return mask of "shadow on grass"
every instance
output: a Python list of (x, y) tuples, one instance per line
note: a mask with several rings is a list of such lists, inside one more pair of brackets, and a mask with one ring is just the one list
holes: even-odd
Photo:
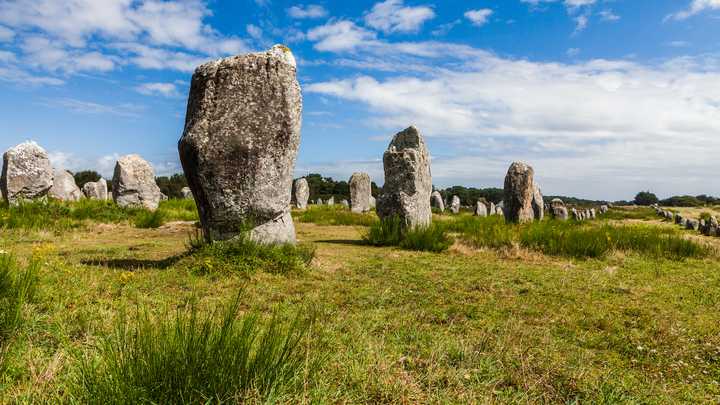
[(336, 244), (343, 245), (364, 246), (368, 246), (367, 243), (362, 240), (347, 240), (337, 239), (335, 240), (321, 240), (315, 241), (315, 243)]
[(164, 270), (172, 266), (184, 258), (189, 256), (190, 252), (186, 252), (163, 259), (152, 260), (154, 259), (137, 259), (133, 258), (129, 259), (87, 259), (81, 260), (81, 264), (85, 265), (94, 266), (105, 267), (113, 269), (131, 270), (142, 269), (153, 269)]

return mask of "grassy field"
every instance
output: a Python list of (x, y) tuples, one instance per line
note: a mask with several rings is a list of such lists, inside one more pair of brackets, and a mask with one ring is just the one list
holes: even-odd
[[(243, 244), (206, 246), (198, 241), (192, 221), (195, 217), (183, 203), (168, 202), (163, 225), (155, 229), (136, 226), (141, 213), (110, 215), (103, 209), (73, 219), (72, 226), (31, 220), (41, 212), (26, 215), (27, 226), (0, 226), (0, 256), (16, 258), (5, 283), (0, 268), (0, 303), (19, 302), (19, 318), (0, 332), (0, 403), (127, 403), (153, 399), (157, 402), (404, 403), (708, 403), (720, 403), (720, 266), (715, 241), (679, 229), (639, 210), (624, 214), (621, 209), (593, 223), (512, 227), (462, 216), (435, 218), (455, 242), (448, 250), (437, 253), (368, 245), (367, 234), (379, 222), (371, 215), (358, 218), (329, 210), (308, 214), (294, 213), (300, 248), (267, 250)], [(657, 254), (647, 243), (650, 233), (665, 241), (691, 240), (686, 256)], [(602, 242), (603, 255), (566, 254), (610, 231), (624, 243)], [(36, 278), (26, 298), (2, 292), (16, 290), (28, 274)], [(537, 242), (552, 236), (558, 243)]]

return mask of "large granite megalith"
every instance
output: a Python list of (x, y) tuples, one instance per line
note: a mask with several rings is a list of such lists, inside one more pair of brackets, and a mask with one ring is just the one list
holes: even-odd
[(54, 174), (47, 152), (35, 142), (30, 141), (15, 146), (4, 153), (2, 173), (0, 177), (0, 190), (4, 199), (11, 205), (16, 205), (25, 200), (31, 200), (46, 197), (53, 184)]
[(534, 179), (534, 171), (529, 165), (519, 162), (514, 162), (510, 167), (507, 173), (504, 184), (504, 205), (503, 210), (506, 221), (510, 223), (521, 223), (533, 221), (534, 217), (533, 201), (535, 196)]
[(144, 208), (153, 211), (157, 209), (162, 198), (162, 194), (157, 184), (154, 170), (152, 166), (138, 155), (128, 155), (120, 158), (116, 164), (112, 184), (112, 193), (113, 199), (118, 206), (125, 207)]
[(55, 168), (54, 173), (53, 185), (49, 191), (49, 195), (53, 198), (60, 201), (73, 201), (71, 202), (79, 201), (84, 195), (76, 183), (73, 174), (66, 170)]
[(430, 167), (430, 157), (422, 135), (416, 127), (412, 126), (395, 135), (383, 157), (385, 180), (382, 193), (377, 202), (377, 212), (380, 218), (385, 218), (397, 216), (404, 222), (407, 227), (428, 226), (431, 222), (430, 196), (432, 191), (432, 183)]
[(295, 59), (287, 47), (277, 45), (268, 51), (225, 58), (199, 66), (193, 75), (188, 103), (184, 133), (179, 141), (179, 154), (185, 174), (197, 204), (205, 236), (209, 240), (230, 240), (248, 230), (250, 238), (261, 243), (272, 244), (293, 243), (297, 240), (290, 210), (293, 175), (300, 139), (302, 103), (300, 87), (296, 77)]
[(354, 173), (349, 180), (350, 198), (350, 207), (352, 212), (359, 213), (370, 212), (371, 182), (370, 176), (366, 173)]
[(309, 185), (306, 178), (301, 178), (294, 181), (294, 186), (295, 204), (297, 209), (303, 210), (307, 209), (308, 201), (310, 193)]

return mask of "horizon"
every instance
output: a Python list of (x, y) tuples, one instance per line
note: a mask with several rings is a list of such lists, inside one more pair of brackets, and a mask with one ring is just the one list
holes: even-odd
[(719, 33), (720, 0), (665, 0), (650, 2), (587, 0), (516, 0), (497, 2), (364, 1), (342, 4), (326, 1), (301, 2), (272, 0), (220, 1), (107, 0), (104, 4), (76, 1), (61, 7), (49, 0), (37, 0), (35, 8), (16, 0), (0, 1), (0, 105), (5, 112), (0, 151), (31, 139), (50, 152), (53, 164), (71, 170), (96, 170), (107, 178), (119, 156), (136, 153), (154, 164), (157, 177), (181, 173), (176, 144), (182, 133), (189, 83), (194, 68), (207, 61), (231, 55), (265, 50), (277, 42), (287, 44), (295, 54), (304, 101), (302, 140), (294, 177), (315, 173), (343, 181), (356, 171), (366, 171), (379, 186), (383, 183), (382, 156), (392, 136), (413, 123), (425, 135), (432, 158), (433, 184), (442, 189), (457, 185), (478, 188), (501, 188), (509, 164), (521, 160), (532, 165), (544, 194), (596, 200), (632, 200), (637, 192), (648, 190), (663, 198), (682, 195), (716, 195), (720, 182), (714, 175), (713, 152), (720, 144), (720, 43), (706, 40)]

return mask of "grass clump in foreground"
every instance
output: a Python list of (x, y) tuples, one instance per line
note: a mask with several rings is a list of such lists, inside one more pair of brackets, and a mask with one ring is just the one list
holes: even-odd
[(135, 227), (143, 229), (153, 229), (158, 228), (163, 225), (166, 221), (166, 216), (164, 212), (160, 210), (154, 211), (144, 211), (140, 213), (135, 217), (134, 222)]
[(219, 241), (208, 243), (199, 235), (191, 236), (189, 244), (193, 263), (189, 266), (195, 274), (216, 274), (243, 273), (248, 274), (258, 270), (274, 274), (283, 274), (300, 273), (306, 270), (315, 256), (315, 246), (305, 244), (293, 245), (289, 244), (269, 245), (256, 242), (250, 239), (248, 233), (244, 233), (230, 241)]
[(239, 316), (240, 295), (230, 305), (211, 315), (202, 317), (194, 303), (178, 310), (174, 318), (151, 319), (146, 311), (138, 311), (136, 319), (129, 321), (123, 314), (114, 321), (114, 333), (101, 340), (98, 357), (85, 359), (81, 362), (78, 397), (88, 403), (116, 404), (137, 403), (239, 403), (247, 401), (272, 401), (293, 390), (299, 390), (317, 368), (319, 360), (311, 360), (302, 342), (310, 333), (314, 317), (302, 317), (299, 313), (292, 321), (284, 320), (277, 312), (266, 322), (256, 313)]
[(25, 269), (21, 269), (13, 257), (6, 253), (0, 253), (0, 371), (3, 367), (5, 354), (9, 343), (13, 335), (22, 324), (23, 320), (22, 310), (24, 306), (34, 295), (38, 282), (38, 275), (40, 264), (38, 260), (33, 259)]
[(293, 212), (293, 216), (300, 222), (305, 223), (313, 223), (319, 225), (324, 225), (337, 226), (341, 225), (348, 226), (370, 226), (378, 223), (378, 217), (373, 213), (353, 213), (348, 208), (340, 206), (310, 206), (304, 211), (297, 211)]
[(682, 234), (674, 229), (663, 229), (651, 226), (637, 225), (584, 224), (571, 221), (563, 221), (549, 220), (518, 225), (508, 225), (499, 217), (478, 218), (474, 217), (467, 217), (445, 225), (449, 230), (460, 233), (464, 240), (477, 247), (501, 248), (516, 245), (539, 251), (545, 254), (578, 258), (600, 258), (613, 251), (627, 251), (658, 258), (678, 259), (707, 256), (711, 253), (710, 249), (694, 241), (683, 238)]
[(398, 246), (406, 250), (425, 251), (440, 253), (446, 250), (453, 244), (453, 240), (447, 233), (444, 226), (434, 223), (428, 226), (421, 226), (413, 228), (407, 228), (401, 218), (397, 216), (393, 216), (384, 219), (373, 224), (363, 238), (366, 243), (375, 246)]

